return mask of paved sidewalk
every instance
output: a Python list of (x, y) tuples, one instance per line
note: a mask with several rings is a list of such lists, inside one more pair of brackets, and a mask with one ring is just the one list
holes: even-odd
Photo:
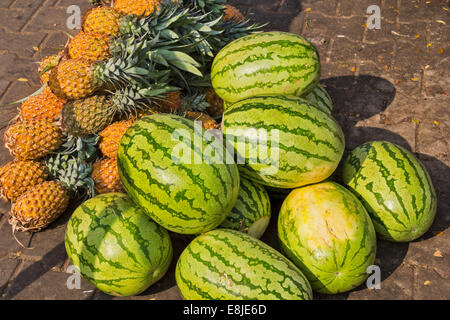
[[(334, 296), (315, 295), (320, 299), (450, 299), (450, 166), (449, 149), (450, 139), (449, 60), (450, 8), (447, 1), (363, 0), (359, 1), (345, 0), (302, 1), (278, 0), (241, 0), (229, 2), (236, 5), (251, 19), (261, 22), (271, 21), (266, 30), (283, 30), (303, 35), (312, 41), (319, 50), (323, 66), (322, 81), (332, 96), (335, 106), (334, 115), (344, 129), (348, 151), (368, 140), (383, 139), (399, 144), (414, 152), (429, 170), (438, 195), (438, 210), (435, 222), (428, 233), (418, 240), (408, 244), (397, 244), (379, 241), (376, 263), (380, 266), (382, 273), (381, 290), (371, 290), (361, 287), (348, 293)], [(36, 62), (47, 55), (57, 52), (67, 41), (66, 33), (74, 34), (78, 31), (66, 28), (67, 7), (76, 3), (84, 12), (89, 6), (89, 0), (1, 0), (0, 6), (0, 133), (2, 137), (8, 123), (17, 113), (17, 106), (4, 105), (36, 91), (39, 86)], [(49, 228), (37, 234), (19, 233), (18, 237), (21, 242), (28, 245), (31, 249), (22, 249), (12, 237), (10, 226), (7, 221), (8, 205), (0, 201), (0, 299), (113, 299), (83, 280), (80, 289), (69, 290), (66, 285), (69, 274), (65, 272), (69, 264), (64, 245), (65, 224), (70, 216), (70, 210)], [(143, 294), (132, 299), (180, 299), (174, 278), (175, 258), (171, 269), (163, 279)], [(366, 10), (371, 4), (381, 7), (381, 29), (368, 30)], [(276, 247), (276, 224), (274, 220), (263, 239)], [(181, 237), (174, 237), (176, 258), (186, 243)], [(0, 147), (0, 166), (12, 159), (7, 150)], [(278, 207), (274, 203), (274, 214)]]

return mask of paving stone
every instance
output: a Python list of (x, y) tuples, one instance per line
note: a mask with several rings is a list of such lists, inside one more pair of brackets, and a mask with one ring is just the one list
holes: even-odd
[(11, 278), (19, 263), (19, 261), (17, 260), (5, 258), (1, 258), (0, 261), (0, 297), (2, 297), (3, 293), (6, 291), (9, 279)]
[(10, 300), (69, 300), (73, 299), (78, 300), (83, 300), (90, 299), (94, 292), (95, 288), (82, 278), (80, 280), (80, 289), (69, 289), (67, 285), (68, 280), (71, 274), (59, 272), (51, 271), (45, 266), (39, 262), (25, 261), (21, 268), (19, 273), (12, 282), (3, 299)]
[[(16, 257), (18, 252), (21, 254), (26, 254), (28, 250), (22, 247), (14, 238), (12, 232), (12, 227), (7, 221), (3, 222), (0, 225), (0, 259), (7, 256), (11, 256)], [(28, 232), (24, 232), (16, 231), (15, 234), (16, 238), (25, 246), (28, 246), (32, 235)], [(5, 216), (3, 219), (7, 220)]]
[(27, 32), (39, 32), (54, 31), (55, 29), (62, 30), (68, 32), (73, 31), (67, 28), (66, 23), (70, 15), (66, 13), (66, 8), (41, 7), (35, 16), (34, 15), (23, 31)]
[(438, 126), (430, 121), (423, 121), (418, 125), (418, 130), (417, 151), (421, 153), (432, 155), (442, 155), (448, 154), (449, 146), (445, 136), (443, 136), (441, 131)]
[(394, 49), (394, 45), (392, 41), (385, 41), (380, 43), (374, 44), (365, 44), (361, 49), (356, 51), (358, 57), (362, 60), (366, 61), (370, 61), (380, 69), (384, 68), (387, 66), (389, 67), (391, 63), (392, 57), (391, 53)]
[(367, 29), (365, 33), (365, 42), (371, 43), (375, 44), (379, 42), (388, 41), (394, 42), (394, 34), (391, 32), (397, 32), (397, 27), (395, 23), (393, 22), (388, 21), (382, 18), (381, 21), (381, 29)]
[(17, 9), (0, 9), (0, 21), (2, 21), (2, 26), (6, 27), (8, 31), (9, 30), (15, 32), (19, 32), (25, 25), (33, 13), (33, 10)]
[(336, 9), (338, 1), (339, 0), (305, 0), (307, 1), (302, 1), (302, 4), (303, 10), (307, 10), (309, 7), (311, 13), (316, 13), (318, 12), (324, 14), (328, 16), (335, 16), (336, 14)]
[[(50, 34), (49, 35), (42, 45), (38, 53), (38, 60), (41, 61), (46, 57), (57, 53), (64, 48), (64, 44), (68, 41), (68, 35), (63, 32), (54, 32)], [(37, 66), (36, 69), (37, 71)]]
[(16, 0), (3, 0), (2, 2), (1, 0), (0, 7), (1, 8), (9, 8), (9, 6)]
[(414, 299), (421, 300), (448, 300), (448, 296), (446, 293), (450, 292), (450, 283), (449, 278), (444, 279), (434, 271), (421, 268), (417, 268), (416, 280), (414, 294)]
[(44, 38), (46, 34), (40, 33), (25, 34), (15, 33), (10, 33), (0, 30), (0, 48), (8, 48), (8, 50), (13, 52), (20, 56), (25, 57), (31, 57), (35, 52), (33, 48), (38, 46)]
[(367, 14), (367, 8), (372, 5), (377, 5), (381, 8), (381, 0), (368, 0), (356, 1), (352, 1), (340, 0), (339, 3), (338, 15), (341, 16), (366, 16)]
[(432, 17), (438, 16), (442, 14), (442, 6), (446, 6), (445, 1), (438, 0), (433, 3), (428, 1), (422, 0), (401, 0), (400, 3), (401, 3), (400, 7), (399, 20), (401, 22), (410, 22), (416, 20), (431, 20), (431, 16)]

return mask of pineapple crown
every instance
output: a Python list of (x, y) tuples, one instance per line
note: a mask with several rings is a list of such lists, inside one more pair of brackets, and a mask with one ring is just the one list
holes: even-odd
[(189, 96), (185, 96), (183, 99), (183, 108), (181, 109), (185, 110), (197, 112), (205, 112), (210, 106), (206, 99), (206, 95), (200, 92), (196, 92)]
[(92, 169), (91, 164), (87, 162), (68, 154), (55, 154), (46, 159), (46, 166), (51, 177), (61, 182), (70, 192), (72, 196), (84, 199), (94, 196), (94, 182), (90, 176)]
[(59, 150), (57, 150), (57, 154), (74, 156), (82, 161), (90, 162), (94, 162), (97, 158), (98, 154), (98, 144), (100, 140), (100, 135), (93, 135), (85, 137), (76, 137), (71, 135), (67, 135), (64, 137), (64, 141)]

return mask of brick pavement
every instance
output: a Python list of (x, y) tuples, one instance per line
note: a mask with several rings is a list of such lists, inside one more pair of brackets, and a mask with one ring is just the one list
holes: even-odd
[[(335, 106), (334, 115), (344, 129), (348, 151), (367, 140), (382, 139), (397, 143), (414, 152), (429, 170), (438, 195), (438, 211), (436, 219), (429, 232), (420, 239), (408, 244), (396, 244), (378, 241), (377, 263), (382, 268), (381, 290), (370, 290), (362, 286), (348, 293), (334, 296), (315, 295), (320, 299), (450, 299), (450, 233), (448, 229), (450, 218), (450, 161), (448, 152), (450, 140), (450, 107), (448, 95), (450, 62), (449, 57), (449, 6), (447, 1), (363, 0), (359, 1), (341, 0), (292, 1), (288, 0), (230, 0), (254, 21), (271, 22), (265, 29), (288, 31), (303, 35), (313, 42), (319, 50), (323, 64), (322, 81), (332, 96)], [(0, 0), (0, 103), (2, 110), (0, 117), (0, 134), (2, 135), (11, 118), (17, 114), (16, 106), (6, 105), (33, 92), (39, 85), (36, 62), (62, 47), (67, 39), (66, 33), (75, 34), (76, 30), (66, 29), (67, 7), (75, 3), (84, 11), (89, 7), (88, 0)], [(9, 204), (0, 201), (0, 299), (112, 299), (82, 280), (80, 290), (68, 290), (66, 284), (69, 274), (65, 272), (69, 264), (64, 247), (65, 223), (70, 215), (70, 210), (49, 228), (37, 234), (19, 233), (17, 238), (32, 249), (23, 249), (13, 240), (7, 218)], [(180, 299), (174, 280), (174, 263), (168, 274), (148, 291), (133, 299)], [(375, 4), (381, 7), (381, 30), (368, 30), (366, 8)], [(277, 248), (275, 218), (263, 239)], [(6, 149), (0, 147), (0, 166), (11, 159)], [(186, 243), (181, 239), (175, 238), (175, 257), (180, 253)], [(279, 204), (274, 203), (274, 213)]]

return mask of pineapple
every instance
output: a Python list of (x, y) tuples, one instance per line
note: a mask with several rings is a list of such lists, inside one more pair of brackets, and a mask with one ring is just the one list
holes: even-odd
[(183, 104), (183, 100), (181, 96), (181, 92), (179, 91), (172, 91), (174, 92), (170, 92), (166, 93), (165, 97), (160, 100), (157, 100), (153, 105), (155, 110), (161, 113), (172, 113), (177, 111), (181, 108)]
[(4, 135), (5, 146), (7, 147), (13, 157), (19, 160), (33, 160), (44, 156), (58, 149), (63, 142), (63, 136), (59, 127), (46, 121), (38, 120), (31, 120), (19, 122), (7, 128)]
[(163, 1), (159, 0), (115, 0), (113, 4), (113, 8), (122, 14), (127, 15), (147, 16), (154, 12), (153, 11), (157, 10), (159, 5)]
[(52, 121), (56, 120), (59, 116), (63, 107), (66, 102), (64, 99), (61, 99), (54, 95), (48, 87), (45, 87), (42, 92), (34, 96), (29, 97), (26, 101), (22, 103), (20, 110), (20, 118), (22, 121), (37, 120), (41, 120)]
[(57, 54), (49, 56), (45, 58), (39, 63), (39, 67), (38, 71), (40, 75), (40, 79), (42, 84), (46, 84), (48, 82), (50, 74), (50, 70), (58, 65), (60, 61), (67, 60), (67, 55), (64, 49)]
[(124, 121), (119, 121), (112, 124), (107, 127), (99, 134), (101, 138), (100, 147), (101, 152), (102, 150), (103, 155), (111, 159), (116, 159), (117, 155), (118, 148), (122, 137), (128, 129), (133, 123), (133, 120), (122, 120)]
[(224, 109), (224, 103), (222, 99), (217, 95), (213, 88), (208, 88), (204, 90), (205, 100), (208, 102), (209, 106), (206, 110), (212, 117), (216, 119), (221, 117), (223, 115)]
[(242, 22), (246, 19), (245, 18), (241, 12), (235, 7), (230, 5), (225, 5), (224, 17), (222, 18), (226, 21), (231, 21), (229, 20), (236, 22)]
[(204, 129), (206, 130), (219, 129), (220, 127), (219, 125), (212, 117), (205, 113), (192, 111), (188, 111), (185, 115), (186, 118), (196, 121), (201, 121)]
[(92, 61), (80, 58), (78, 59), (70, 59), (59, 63), (57, 67), (53, 68), (50, 73), (48, 84), (54, 94), (59, 97), (65, 99), (80, 99), (91, 95), (100, 88), (101, 82), (96, 79), (93, 74), (95, 65)]
[(110, 124), (114, 120), (114, 115), (109, 97), (104, 95), (95, 95), (88, 98), (69, 102), (64, 107), (62, 113), (62, 128), (69, 134), (78, 137), (82, 137), (98, 133)]
[(124, 192), (123, 186), (118, 173), (117, 163), (116, 159), (105, 158), (94, 163), (92, 167), (92, 173), (91, 177), (94, 182), (95, 193), (96, 195), (105, 193), (118, 192)]
[(14, 201), (31, 187), (45, 181), (48, 177), (48, 173), (44, 164), (36, 161), (24, 160), (25, 161), (17, 160), (13, 160), (0, 168), (0, 197), (6, 200)]
[(90, 0), (90, 3), (93, 5), (110, 5), (112, 1), (113, 0)]
[(94, 182), (90, 177), (92, 169), (91, 163), (87, 162), (81, 158), (71, 155), (54, 154), (46, 160), (46, 166), (51, 178), (57, 180), (62, 183), (69, 193), (69, 195), (83, 199), (85, 199), (94, 195)]
[(89, 33), (102, 33), (111, 36), (120, 36), (120, 31), (121, 19), (122, 15), (117, 11), (113, 8), (104, 6), (95, 7), (88, 10), (84, 16), (82, 27), (84, 32)]
[(71, 59), (83, 58), (90, 61), (105, 60), (111, 57), (110, 47), (111, 39), (108, 35), (101, 33), (88, 33), (81, 31), (75, 36), (70, 40), (68, 47), (68, 52)]
[(46, 181), (32, 187), (18, 198), (16, 202), (13, 203), (11, 211), (11, 215), (8, 222), (13, 226), (13, 230), (28, 231), (38, 231), (44, 228), (57, 219), (66, 209), (69, 203), (69, 197), (68, 192), (61, 182), (55, 181)]

